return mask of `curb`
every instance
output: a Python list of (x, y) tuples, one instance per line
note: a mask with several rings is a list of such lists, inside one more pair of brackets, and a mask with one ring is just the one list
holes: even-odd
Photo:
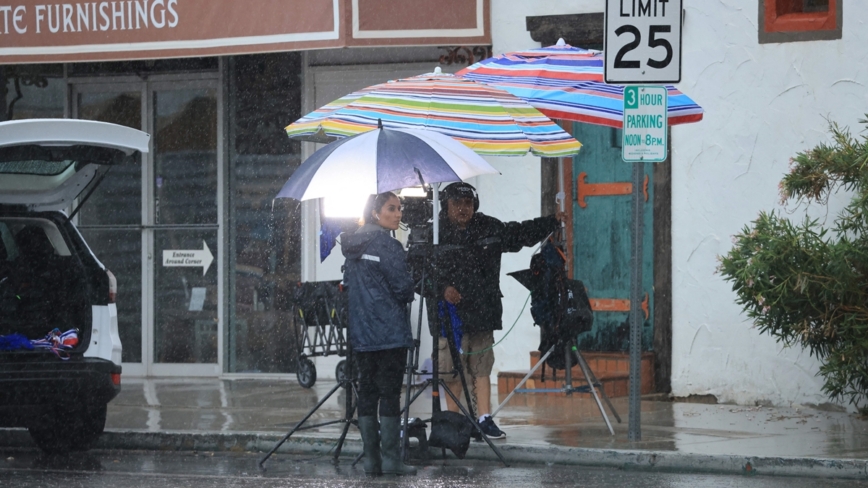
[[(868, 479), (868, 460), (740, 456), (736, 455), (708, 455), (667, 451), (616, 450), (504, 444), (497, 446), (509, 463), (552, 464), (612, 468), (641, 471), (690, 472), (735, 475), (791, 476), (817, 478)], [(153, 432), (108, 430), (102, 435), (95, 448), (109, 450), (252, 452), (267, 452), (284, 436), (274, 433), (241, 432), (235, 433), (211, 433), (176, 431), (172, 432)], [(337, 439), (331, 437), (293, 436), (284, 443), (276, 453), (324, 454), (333, 452)], [(0, 447), (36, 448), (25, 429), (0, 429)], [(495, 453), (486, 444), (472, 443), (464, 459), (500, 462)], [(356, 456), (363, 450), (359, 439), (347, 438), (341, 450), (344, 457)]]

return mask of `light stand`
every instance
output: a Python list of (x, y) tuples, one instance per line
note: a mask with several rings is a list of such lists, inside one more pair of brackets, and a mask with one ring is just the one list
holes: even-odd
[[(264, 463), (296, 432), (336, 424), (343, 424), (343, 428), (334, 453), (333, 460), (337, 464), (350, 425), (358, 426), (358, 422), (354, 418), (358, 398), (358, 394), (355, 379), (353, 351), (349, 341), (347, 341), (346, 360), (346, 373), (343, 378), (339, 378), (337, 383), (306, 415), (303, 419), (299, 422), (280, 440), (272, 448), (258, 463), (260, 469), (265, 470)], [(343, 418), (312, 425), (304, 425), (310, 417), (334, 394), (341, 388), (346, 388), (345, 411)]]

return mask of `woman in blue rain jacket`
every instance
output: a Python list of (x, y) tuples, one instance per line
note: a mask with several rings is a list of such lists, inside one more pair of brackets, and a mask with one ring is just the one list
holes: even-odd
[(365, 473), (371, 476), (381, 474), (415, 474), (415, 469), (402, 463), (400, 444), (400, 395), (402, 379), (406, 369), (408, 349), (413, 345), (408, 313), (408, 304), (414, 300), (414, 286), (406, 261), (406, 254), (400, 242), (393, 238), (389, 233), (398, 229), (402, 215), (402, 206), (395, 193), (387, 192), (370, 197), (363, 216), (364, 224), (353, 233), (346, 233), (341, 236), (341, 249), (346, 258), (344, 279), (349, 295), (349, 338), (359, 375), (358, 425), (363, 439)]

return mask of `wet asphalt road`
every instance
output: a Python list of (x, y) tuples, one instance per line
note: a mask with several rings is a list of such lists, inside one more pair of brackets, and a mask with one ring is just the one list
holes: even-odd
[(756, 487), (769, 488), (868, 487), (868, 481), (780, 478), (757, 476), (730, 476), (675, 473), (643, 472), (563, 466), (524, 465), (506, 468), (496, 464), (455, 460), (435, 461), (420, 467), (418, 477), (365, 479), (360, 466), (350, 467), (351, 460), (343, 460), (339, 466), (332, 465), (330, 456), (299, 456), (277, 455), (268, 462), (266, 472), (260, 472), (257, 465), (260, 454), (240, 453), (143, 452), (95, 451), (73, 457), (48, 457), (34, 451), (0, 451), (0, 486), (7, 488), (41, 487), (76, 488), (130, 487), (189, 488), (247, 487), (348, 486), (501, 487), (511, 486), (544, 488), (565, 486), (602, 487)]

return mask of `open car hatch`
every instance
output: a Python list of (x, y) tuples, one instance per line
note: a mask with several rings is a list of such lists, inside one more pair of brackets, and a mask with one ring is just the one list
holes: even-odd
[[(113, 164), (136, 163), (138, 153), (148, 153), (150, 135), (144, 132), (115, 124), (92, 121), (68, 119), (32, 119), (27, 120), (0, 122), (0, 205), (20, 206), (32, 211), (64, 210), (70, 208), (77, 197), (87, 190), (79, 201), (79, 207), (95, 189)], [(70, 214), (77, 212), (77, 207)]]

